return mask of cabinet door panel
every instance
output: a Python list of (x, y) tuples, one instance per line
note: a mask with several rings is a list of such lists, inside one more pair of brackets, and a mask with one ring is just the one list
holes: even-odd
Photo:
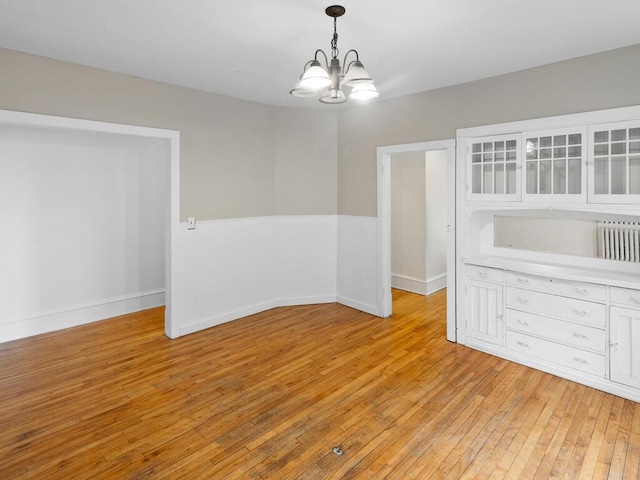
[(610, 313), (610, 380), (634, 387), (640, 388), (640, 311), (611, 306)]
[(502, 285), (479, 281), (468, 278), (467, 285), (466, 334), (471, 337), (490, 343), (502, 346), (503, 342), (504, 322)]

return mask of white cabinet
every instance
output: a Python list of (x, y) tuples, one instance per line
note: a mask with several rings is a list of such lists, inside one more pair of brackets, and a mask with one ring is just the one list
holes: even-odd
[[(606, 376), (606, 307), (604, 303), (605, 286), (601, 285), (526, 274), (515, 272), (507, 272), (506, 277), (507, 282), (505, 299), (506, 311), (506, 349), (511, 351), (603, 378)], [(583, 298), (588, 298), (595, 301), (588, 301)]]
[[(471, 267), (468, 271), (468, 275), (466, 279), (467, 300), (466, 311), (466, 336), (496, 345), (503, 346), (504, 324), (503, 287), (502, 282), (503, 274), (501, 270), (486, 268)], [(477, 279), (472, 276), (474, 273), (483, 278), (499, 280), (500, 283)]]
[(469, 199), (480, 201), (507, 200), (514, 201), (521, 200), (521, 174), (520, 149), (521, 135), (516, 135), (504, 135), (471, 139), (469, 143), (469, 160), (467, 177), (469, 183), (467, 187)]
[(589, 128), (589, 149), (591, 157), (589, 164), (589, 193), (588, 198), (591, 203), (640, 203), (640, 121), (594, 125)]
[(610, 352), (610, 376), (611, 380), (631, 387), (640, 388), (640, 290), (615, 287), (610, 288), (610, 300), (612, 304), (610, 308), (610, 336), (609, 340)]
[(619, 383), (637, 388), (640, 388), (640, 310), (635, 310), (612, 306), (610, 310), (610, 376), (611, 380)]
[(586, 198), (586, 128), (573, 128), (568, 129), (527, 132), (523, 133), (523, 156), (525, 165), (524, 172), (524, 184), (523, 201), (585, 202)]

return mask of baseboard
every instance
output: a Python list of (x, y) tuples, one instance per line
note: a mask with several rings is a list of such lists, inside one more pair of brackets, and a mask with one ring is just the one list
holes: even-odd
[(359, 302), (350, 298), (342, 296), (337, 296), (337, 302), (343, 305), (368, 313), (372, 315), (379, 316), (378, 313), (377, 307)]
[(429, 295), (446, 287), (446, 273), (432, 277), (424, 280), (409, 276), (396, 273), (391, 273), (391, 284), (392, 288), (410, 292), (422, 295)]
[(337, 297), (334, 295), (326, 295), (322, 296), (298, 297), (283, 298), (277, 299), (277, 306), (287, 306), (308, 305), (328, 303), (333, 303), (337, 302)]
[(190, 334), (225, 323), (278, 307), (279, 305), (278, 301), (270, 301), (229, 312), (217, 315), (213, 317), (185, 325), (179, 327), (179, 336)]
[(0, 343), (91, 323), (113, 317), (165, 305), (165, 289), (159, 289), (151, 291), (109, 299), (89, 304), (78, 305), (57, 311), (40, 314), (0, 325)]

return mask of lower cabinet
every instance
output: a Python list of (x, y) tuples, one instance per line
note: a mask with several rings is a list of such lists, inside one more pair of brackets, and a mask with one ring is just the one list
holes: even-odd
[(499, 355), (503, 352), (506, 357), (640, 402), (640, 289), (623, 288), (605, 282), (598, 284), (469, 265), (466, 270), (466, 300), (465, 305), (466, 337), (471, 340), (470, 345)]
[(503, 346), (504, 328), (503, 286), (500, 284), (476, 280), (471, 278), (467, 278), (467, 293), (466, 328), (467, 336), (493, 344)]
[(610, 309), (610, 376), (611, 380), (619, 383), (637, 388), (640, 388), (640, 310), (636, 310), (612, 306)]

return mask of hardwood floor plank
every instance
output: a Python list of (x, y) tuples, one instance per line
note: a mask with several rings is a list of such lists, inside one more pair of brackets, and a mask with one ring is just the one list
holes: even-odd
[[(640, 464), (640, 409), (637, 404), (446, 341), (446, 291), (426, 297), (394, 290), (394, 316), (383, 320), (338, 304), (278, 308), (171, 341), (164, 336), (162, 307), (0, 345), (0, 479), (181, 479), (253, 478), (261, 480), (352, 478), (362, 479), (557, 478), (637, 478)], [(337, 444), (344, 448), (342, 457), (330, 450)]]

